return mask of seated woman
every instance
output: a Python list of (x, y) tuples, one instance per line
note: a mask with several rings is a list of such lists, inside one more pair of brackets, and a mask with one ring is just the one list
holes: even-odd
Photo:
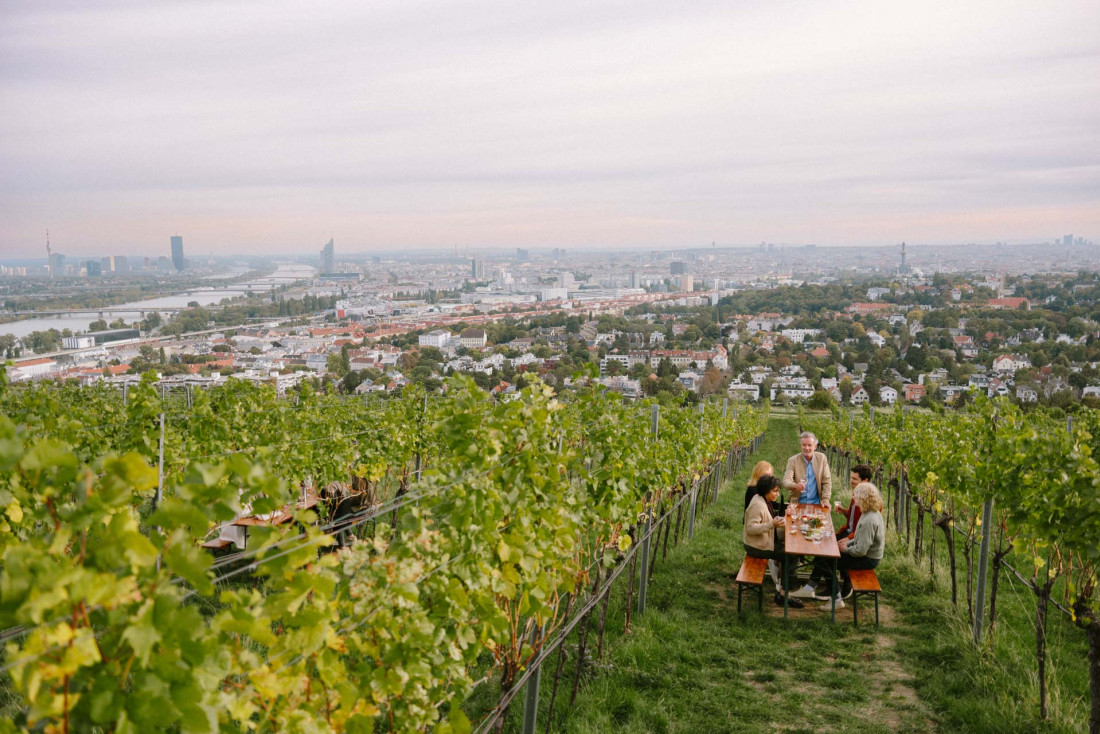
[[(769, 502), (775, 503), (780, 493), (780, 481), (773, 476), (765, 475), (756, 483), (755, 492), (746, 510), (744, 519), (743, 544), (747, 556), (774, 560), (781, 564), (785, 563), (786, 559), (781, 542), (777, 543), (776, 530), (783, 527), (785, 520), (782, 515), (776, 516), (769, 509)], [(783, 595), (777, 590), (774, 601), (779, 605), (783, 606)], [(796, 608), (803, 607), (802, 603), (794, 599), (788, 599), (789, 605)]]
[[(852, 540), (840, 539), (838, 543), (841, 554), (836, 566), (843, 576), (843, 583), (836, 600), (836, 608), (842, 608), (844, 604), (843, 600), (851, 595), (852, 587), (846, 571), (855, 569), (864, 570), (876, 568), (883, 556), (885, 545), (885, 523), (881, 513), (882, 507), (882, 498), (876, 486), (869, 482), (863, 482), (856, 487), (853, 493), (853, 502), (862, 512)], [(830, 590), (835, 580), (829, 559), (819, 558), (815, 564), (815, 574), (820, 574), (826, 581)], [(829, 602), (829, 591), (826, 595), (816, 597)]]
[[(761, 477), (774, 475), (773, 467), (769, 462), (761, 460), (755, 465), (753, 471), (752, 476), (747, 486), (744, 503), (745, 510), (747, 509), (752, 499), (756, 494), (755, 488)], [(773, 515), (780, 514), (773, 511)]]

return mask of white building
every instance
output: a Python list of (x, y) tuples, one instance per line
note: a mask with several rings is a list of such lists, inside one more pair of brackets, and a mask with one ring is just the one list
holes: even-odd
[(784, 329), (779, 333), (784, 337), (794, 343), (803, 343), (806, 338), (819, 335), (821, 331), (817, 329)]
[(1029, 358), (1023, 355), (1015, 354), (1008, 354), (997, 357), (992, 364), (992, 369), (996, 372), (1013, 374), (1017, 371), (1031, 366)]
[(756, 384), (745, 384), (738, 380), (733, 382), (729, 385), (728, 392), (730, 397), (747, 401), (755, 402), (759, 400), (760, 387)]
[(527, 352), (511, 360), (512, 368), (516, 368), (533, 364), (541, 364), (545, 361), (537, 357), (533, 354)]
[(424, 347), (446, 348), (452, 341), (452, 334), (447, 330), (436, 330), (425, 334), (423, 334), (418, 337), (419, 346)]
[(898, 396), (897, 390), (890, 386), (884, 385), (879, 389), (880, 397), (880, 401), (885, 404), (893, 405), (897, 402)]
[(628, 398), (640, 398), (642, 394), (640, 381), (630, 379), (624, 376), (612, 376), (614, 377), (601, 378), (598, 382), (608, 388), (623, 395)]
[(486, 332), (482, 329), (468, 329), (463, 331), (459, 338), (459, 346), (469, 348), (479, 348), (484, 347), (487, 341), (487, 337)]
[(702, 381), (702, 375), (694, 371), (689, 370), (680, 373), (676, 379), (686, 388), (694, 392), (698, 391)]
[[(1017, 386), (1016, 391), (1016, 397), (1019, 402), (1024, 403), (1034, 403), (1038, 401), (1038, 393), (1034, 388), (1027, 386)], [(1100, 391), (1100, 388), (1095, 388), (1099, 391)], [(1084, 388), (1087, 390), (1091, 388)]]
[(55, 360), (47, 358), (38, 358), (22, 361), (17, 363), (12, 367), (8, 367), (8, 374), (10, 379), (14, 382), (41, 378), (49, 375), (56, 371), (58, 366)]
[(95, 347), (95, 338), (90, 336), (82, 335), (77, 336), (67, 337), (62, 338), (62, 346), (66, 349), (81, 349)]
[(631, 355), (617, 354), (608, 354), (600, 361), (600, 370), (601, 374), (606, 374), (611, 363), (616, 362), (622, 365), (618, 372), (625, 372), (636, 363)]
[(569, 291), (565, 288), (546, 288), (539, 291), (539, 301), (566, 300), (569, 296)]
[(749, 368), (749, 378), (752, 383), (756, 385), (760, 385), (770, 376), (772, 371), (769, 368), (761, 366), (754, 366)]
[(788, 379), (779, 379), (772, 385), (770, 393), (771, 399), (774, 400), (779, 394), (794, 399), (805, 399), (811, 397), (814, 392), (814, 388), (806, 378), (792, 378)]

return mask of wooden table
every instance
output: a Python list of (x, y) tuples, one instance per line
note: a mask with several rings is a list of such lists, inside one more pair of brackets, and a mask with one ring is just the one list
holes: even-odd
[(275, 526), (285, 524), (293, 520), (295, 510), (310, 509), (318, 505), (319, 499), (314, 493), (306, 496), (304, 500), (299, 500), (295, 503), (289, 503), (281, 508), (266, 516), (248, 516), (239, 518), (232, 523), (233, 526), (245, 527), (245, 545), (247, 548), (248, 536), (248, 528), (255, 527)]
[(293, 520), (295, 510), (308, 509), (315, 507), (318, 503), (318, 497), (310, 496), (303, 501), (299, 501), (294, 504), (294, 509), (288, 504), (265, 517), (261, 516), (248, 516), (237, 519), (232, 524), (238, 526), (248, 527), (281, 525)]
[[(833, 559), (833, 580), (830, 598), (832, 622), (835, 621), (836, 602), (837, 564), (840, 554), (835, 532), (814, 543), (802, 535), (801, 531), (794, 533), (790, 523), (785, 523), (785, 553), (789, 556), (813, 556)], [(795, 506), (799, 509), (796, 515), (800, 524), (802, 515), (813, 509), (820, 510), (824, 522), (831, 526), (832, 518), (828, 507), (824, 506), (800, 504)], [(784, 563), (784, 587), (788, 590), (784, 595), (784, 618), (787, 618), (788, 606), (789, 584), (788, 580), (790, 563)], [(789, 519), (790, 515), (784, 516)]]

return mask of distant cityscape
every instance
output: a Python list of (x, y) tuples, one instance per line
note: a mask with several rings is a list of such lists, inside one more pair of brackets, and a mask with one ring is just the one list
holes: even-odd
[[(670, 275), (690, 275), (689, 282), (703, 275), (694, 271), (696, 263), (721, 263), (724, 257), (753, 254), (752, 264), (781, 269), (794, 265), (821, 273), (881, 268), (882, 255), (892, 247), (831, 247), (812, 245), (793, 245), (762, 242), (756, 246), (720, 246), (633, 251), (618, 249), (583, 248), (585, 253), (609, 257), (613, 264), (625, 261), (645, 263), (671, 257)], [(1094, 247), (1093, 240), (1067, 233), (1049, 241), (1030, 244), (985, 244), (909, 246), (909, 252), (918, 258), (912, 267), (941, 272), (990, 267), (1002, 269), (1009, 265), (1020, 272), (1042, 272), (1075, 267), (1079, 262), (1090, 263), (1100, 256), (1078, 249)], [(60, 252), (53, 252), (47, 237), (48, 258), (0, 259), (0, 278), (96, 278), (113, 275), (183, 272), (188, 266), (182, 235), (171, 235), (167, 255), (111, 255), (71, 258)], [(314, 262), (321, 273), (355, 270), (357, 264), (373, 264), (382, 260), (418, 262), (429, 259), (447, 262), (457, 257), (468, 260), (470, 279), (486, 280), (486, 263), (561, 263), (567, 260), (567, 248), (488, 250), (471, 255), (469, 246), (454, 246), (452, 259), (445, 250), (399, 251), (381, 250), (376, 254), (349, 253), (337, 261), (335, 239), (329, 238)], [(1058, 258), (1051, 260), (1046, 249), (1038, 253), (1034, 247), (1075, 248), (1058, 252)], [(204, 265), (235, 258), (230, 254), (203, 258)], [(900, 244), (900, 272), (907, 272), (905, 243)], [(286, 259), (302, 262), (310, 259), (290, 256)], [(828, 261), (831, 256), (846, 264)]]
[[(991, 245), (958, 248), (899, 245), (879, 248), (792, 247), (763, 242), (753, 247), (599, 252), (566, 248), (396, 253), (342, 256), (332, 238), (313, 256), (295, 262), (225, 258), (185, 259), (182, 235), (170, 237), (170, 257), (86, 259), (79, 269), (56, 253), (28, 274), (0, 279), (5, 306), (0, 325), (0, 356), (15, 360), (7, 369), (11, 381), (65, 380), (126, 386), (152, 371), (164, 389), (195, 388), (236, 378), (271, 383), (282, 393), (308, 380), (342, 391), (394, 393), (413, 381), (438, 391), (447, 376), (466, 372), (497, 395), (516, 390), (535, 375), (564, 390), (578, 367), (591, 364), (601, 384), (630, 398), (664, 393), (682, 399), (717, 394), (739, 400), (815, 401), (838, 404), (955, 401), (974, 389), (1035, 404), (1100, 397), (1100, 249), (1070, 234), (1042, 247)], [(139, 282), (147, 298), (122, 304), (111, 293), (134, 293), (128, 282)]]

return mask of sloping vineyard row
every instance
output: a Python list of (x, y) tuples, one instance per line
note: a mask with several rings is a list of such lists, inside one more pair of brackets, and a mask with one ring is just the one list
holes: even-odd
[[(649, 405), (628, 404), (593, 389), (563, 398), (536, 384), (509, 402), (493, 402), (470, 381), (454, 380), (446, 397), (428, 400), (414, 393), (375, 407), (305, 393), (296, 406), (265, 389), (236, 384), (196, 396), (188, 412), (165, 420), (164, 479), (159, 481), (160, 414), (167, 411), (150, 384), (132, 391), (125, 404), (105, 391), (5, 390), (0, 428), (0, 627), (17, 631), (7, 638), (2, 665), (18, 702), (0, 721), (0, 731), (163, 731), (463, 731), (470, 726), (461, 704), (478, 683), (492, 678), (504, 689), (560, 627), (594, 569), (613, 565), (637, 536), (639, 517), (667, 510), (711, 464), (762, 432), (767, 415), (751, 411), (727, 417), (722, 406), (662, 410), (655, 434)], [(248, 511), (268, 513), (297, 499), (303, 480), (322, 488), (337, 483), (359, 501), (356, 512), (333, 524), (330, 501), (297, 513), (296, 523), (252, 529), (248, 551), (234, 563), (216, 562), (199, 544), (213, 528)]]
[[(941, 531), (948, 551), (953, 601), (958, 599), (956, 536), (962, 538), (968, 613), (972, 621), (978, 616), (978, 638), (985, 601), (976, 593), (971, 579), (983, 577), (983, 568), (974, 569), (971, 552), (981, 545), (984, 515), (990, 522), (984, 535), (992, 561), (989, 618), (994, 620), (998, 583), (1009, 553), (1030, 560), (1026, 582), (1035, 594), (1041, 716), (1045, 716), (1046, 702), (1043, 643), (1048, 605), (1057, 603), (1085, 632), (1090, 644), (1089, 665), (1092, 706), (1089, 731), (1100, 732), (1100, 594), (1097, 589), (1100, 566), (1100, 464), (1096, 461), (1100, 442), (1100, 415), (1093, 411), (1081, 412), (1065, 423), (1038, 412), (1026, 414), (1008, 401), (979, 399), (969, 412), (864, 412), (858, 417), (835, 412), (832, 417), (802, 419), (824, 443), (857, 460), (873, 464), (894, 486), (890, 518), (919, 563), (928, 545), (927, 560), (933, 572), (935, 533), (921, 538), (926, 518)], [(1058, 581), (1059, 600), (1052, 597)], [(918, 521), (909, 525), (914, 512)]]

